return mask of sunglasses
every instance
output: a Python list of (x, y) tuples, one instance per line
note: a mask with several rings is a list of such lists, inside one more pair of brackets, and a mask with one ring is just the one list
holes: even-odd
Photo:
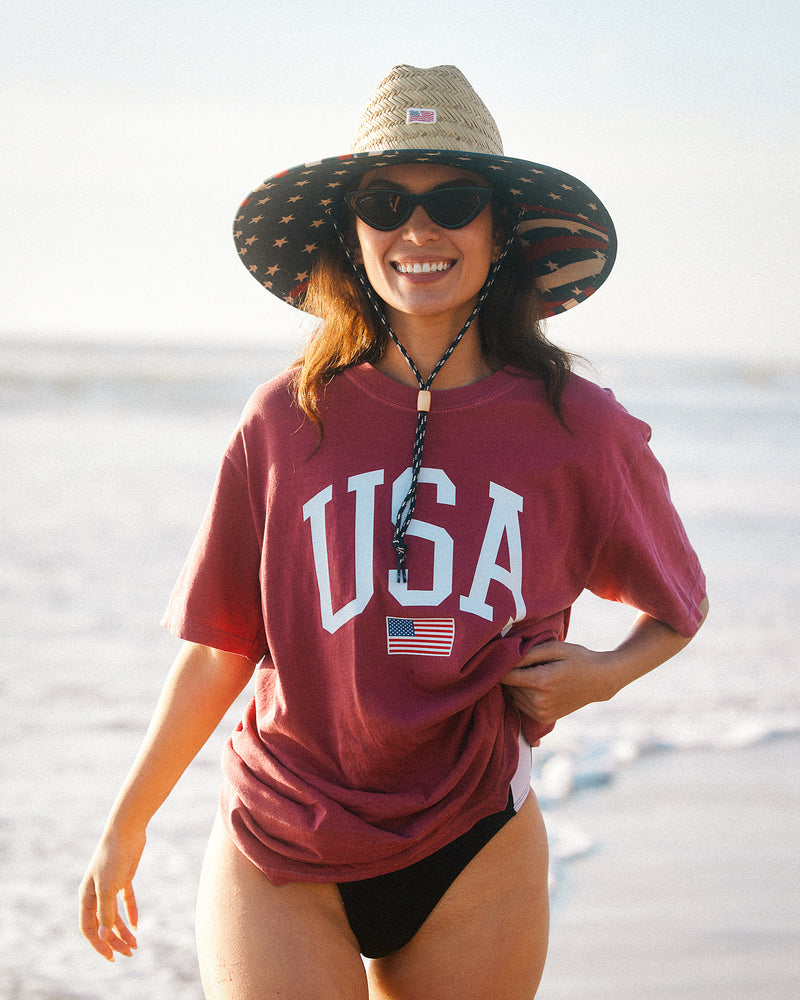
[(396, 229), (409, 220), (417, 205), (421, 205), (431, 220), (438, 226), (448, 229), (458, 229), (466, 226), (480, 214), (492, 198), (492, 188), (467, 186), (441, 187), (418, 196), (401, 190), (372, 188), (346, 193), (344, 200), (360, 219), (373, 229), (386, 232)]

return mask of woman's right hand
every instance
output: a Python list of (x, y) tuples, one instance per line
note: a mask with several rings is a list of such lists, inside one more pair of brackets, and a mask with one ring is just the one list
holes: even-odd
[[(187, 642), (182, 647), (166, 680), (142, 746), (113, 806), (109, 820), (80, 887), (80, 925), (84, 935), (95, 950), (109, 961), (113, 961), (115, 952), (128, 956), (137, 944), (129, 924), (135, 929), (138, 916), (132, 881), (145, 845), (147, 825), (185, 770), (212, 733), (252, 675), (255, 665), (247, 657)], [(120, 914), (117, 903), (119, 894), (122, 898), (128, 925)]]
[[(130, 957), (137, 945), (134, 933), (138, 920), (138, 912), (132, 883), (146, 840), (144, 833), (126, 838), (106, 830), (96, 849), (80, 887), (80, 924), (82, 932), (93, 948), (110, 962), (114, 962), (114, 952)], [(119, 912), (118, 897), (121, 893), (128, 925)]]

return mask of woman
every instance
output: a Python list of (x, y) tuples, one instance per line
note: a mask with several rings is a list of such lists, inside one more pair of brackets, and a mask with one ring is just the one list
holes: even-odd
[[(603, 282), (613, 263), (616, 237), (604, 207), (584, 185), (559, 170), (504, 156), (492, 117), (458, 69), (397, 67), (384, 79), (363, 118), (351, 154), (295, 168), (264, 183), (245, 201), (234, 234), (245, 266), (271, 291), (324, 317), (298, 366), (255, 392), (225, 455), (211, 505), (171, 599), (165, 624), (185, 641), (165, 687), (146, 740), (114, 807), (82, 886), (82, 930), (94, 948), (108, 959), (135, 948), (136, 907), (132, 884), (149, 820), (257, 667), (254, 698), (224, 751), (222, 803), (206, 855), (198, 899), (198, 952), (207, 998), (484, 998), (527, 1000), (535, 995), (544, 963), (548, 934), (547, 845), (539, 808), (529, 788), (531, 750), (559, 718), (615, 692), (681, 650), (707, 612), (702, 572), (671, 503), (662, 472), (647, 448), (649, 429), (598, 388), (570, 373), (569, 356), (545, 340), (537, 320), (581, 302)], [(585, 587), (642, 610), (630, 635), (613, 651), (596, 652), (565, 642), (570, 606)], [(129, 923), (116, 908), (121, 892)]]

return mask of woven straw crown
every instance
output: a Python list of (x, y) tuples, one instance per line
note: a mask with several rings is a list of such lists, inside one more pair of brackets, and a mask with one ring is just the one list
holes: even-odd
[[(395, 149), (426, 149), (459, 150), (498, 156), (503, 154), (502, 141), (496, 124), (488, 109), (457, 67), (446, 65), (423, 70), (412, 66), (402, 65), (395, 67), (381, 82), (361, 117), (350, 149), (353, 153)], [(407, 113), (411, 108), (430, 109), (435, 112), (435, 121), (407, 124)]]

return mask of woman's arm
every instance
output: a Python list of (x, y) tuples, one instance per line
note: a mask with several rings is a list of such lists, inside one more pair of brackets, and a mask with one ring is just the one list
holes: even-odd
[(136, 925), (137, 911), (132, 882), (144, 845), (147, 824), (214, 730), (252, 675), (255, 666), (248, 658), (187, 642), (178, 655), (166, 681), (141, 748), (115, 802), (80, 889), (82, 931), (95, 950), (112, 962), (114, 950), (128, 956), (136, 945), (135, 938), (117, 910), (117, 894), (122, 894), (129, 923)]
[[(598, 652), (574, 644), (551, 641), (535, 647), (502, 680), (513, 703), (525, 715), (543, 725), (548, 725), (592, 702), (608, 700), (628, 684), (652, 670), (683, 649), (691, 640), (680, 635), (667, 625), (643, 614), (638, 618), (626, 639), (615, 650)], [(708, 601), (704, 598), (700, 608), (704, 620), (708, 611)]]

